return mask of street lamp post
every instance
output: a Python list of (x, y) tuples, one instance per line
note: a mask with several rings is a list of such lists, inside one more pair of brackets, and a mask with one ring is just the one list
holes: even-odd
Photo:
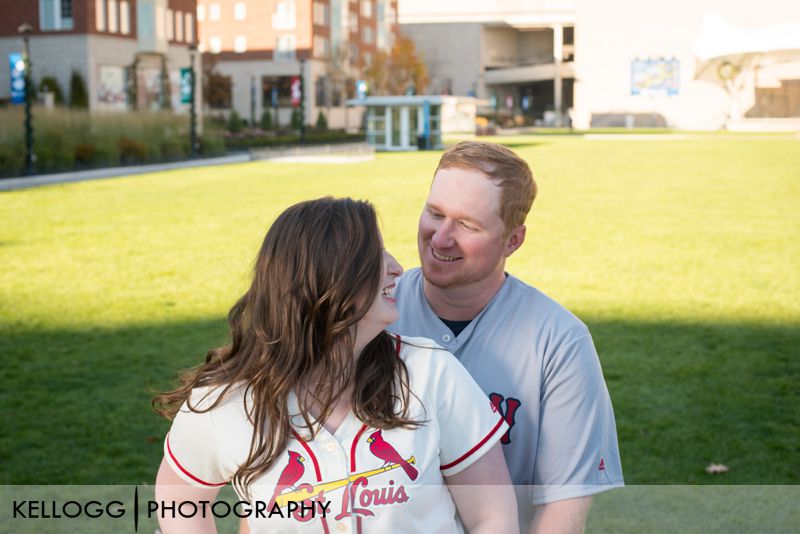
[(301, 118), (300, 127), (300, 143), (303, 144), (305, 140), (305, 64), (306, 62), (304, 57), (300, 61), (300, 91), (301, 95), (300, 102), (300, 114)]
[(197, 47), (196, 42), (189, 45), (190, 59), (190, 81), (191, 85), (190, 92), (190, 138), (191, 158), (196, 158), (198, 154), (197, 123), (196, 110), (196, 76), (195, 63)]
[(30, 24), (24, 23), (18, 27), (18, 33), (22, 34), (23, 42), (23, 50), (25, 97), (24, 109), (25, 147), (25, 174), (29, 175), (33, 174), (33, 165), (34, 161), (33, 144), (32, 103), (33, 90), (31, 73), (32, 63), (30, 58), (29, 37), (34, 28)]

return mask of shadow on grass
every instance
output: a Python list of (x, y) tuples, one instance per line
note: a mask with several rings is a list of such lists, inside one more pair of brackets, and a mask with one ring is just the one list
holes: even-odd
[[(797, 357), (800, 335), (798, 326), (763, 326), (752, 324), (714, 324), (589, 320), (615, 408), (626, 482), (632, 484), (800, 484), (800, 361)], [(6, 326), (0, 328), (0, 351), (3, 355), (0, 413), (4, 422), (0, 434), (0, 484), (125, 484), (152, 483), (162, 452), (162, 440), (170, 424), (150, 412), (151, 388), (167, 389), (178, 370), (201, 362), (208, 348), (224, 343), (228, 328), (223, 318), (102, 330), (14, 331)], [(708, 475), (703, 470), (710, 462), (727, 464), (731, 471), (722, 475)]]

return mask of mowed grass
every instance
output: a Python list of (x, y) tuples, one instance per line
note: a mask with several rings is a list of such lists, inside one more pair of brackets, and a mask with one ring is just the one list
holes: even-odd
[[(792, 138), (720, 136), (667, 140), (593, 140), (561, 136), (495, 138), (510, 145), (532, 165), (541, 190), (529, 220), (526, 244), (511, 259), (507, 269), (556, 298), (584, 320), (592, 329), (614, 405), (627, 484), (800, 484), (800, 141)], [(363, 197), (377, 204), (387, 246), (407, 268), (416, 266), (416, 223), (439, 153), (380, 154), (374, 162), (348, 165), (254, 163), (186, 170), (0, 193), (0, 352), (2, 359), (0, 402), (0, 484), (115, 484), (152, 483), (168, 425), (148, 409), (152, 390), (169, 387), (177, 370), (200, 362), (208, 348), (225, 343), (227, 310), (245, 288), (257, 247), (275, 215), (294, 202), (326, 195)], [(727, 464), (730, 472), (712, 476), (703, 470), (711, 462)]]

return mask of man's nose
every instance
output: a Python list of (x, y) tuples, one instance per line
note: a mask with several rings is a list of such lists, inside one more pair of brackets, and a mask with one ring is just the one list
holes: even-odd
[(436, 248), (445, 249), (450, 247), (454, 244), (453, 233), (453, 224), (448, 220), (444, 220), (439, 224), (431, 238), (431, 244)]

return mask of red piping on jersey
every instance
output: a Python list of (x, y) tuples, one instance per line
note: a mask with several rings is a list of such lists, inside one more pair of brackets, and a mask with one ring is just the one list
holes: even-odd
[(448, 464), (440, 466), (440, 470), (445, 470), (453, 467), (457, 465), (463, 461), (471, 455), (481, 447), (500, 429), (502, 425), (505, 422), (501, 415), (500, 419), (495, 426), (484, 438), (468, 451), (460, 457), (454, 461)]
[(357, 444), (360, 438), (364, 432), (367, 428), (367, 426), (365, 423), (358, 432), (355, 437), (352, 443), (351, 448), (351, 452), (350, 456), (351, 466), (350, 471), (355, 473), (356, 467), (356, 452)]
[(294, 429), (291, 429), (291, 432), (295, 439), (301, 444), (308, 454), (312, 460), (314, 466), (317, 482), (322, 482), (321, 473), (317, 458), (316, 457), (308, 445), (297, 433)]
[(200, 479), (192, 474), (181, 465), (175, 457), (171, 450), (169, 442), (169, 433), (166, 439), (167, 451), (170, 457), (174, 463), (180, 470), (183, 473), (194, 481), (206, 486), (214, 487), (218, 487), (225, 486), (228, 482), (218, 483), (210, 483)]
[(399, 334), (395, 334), (396, 340), (396, 355), (399, 356), (401, 351), (401, 337)]

